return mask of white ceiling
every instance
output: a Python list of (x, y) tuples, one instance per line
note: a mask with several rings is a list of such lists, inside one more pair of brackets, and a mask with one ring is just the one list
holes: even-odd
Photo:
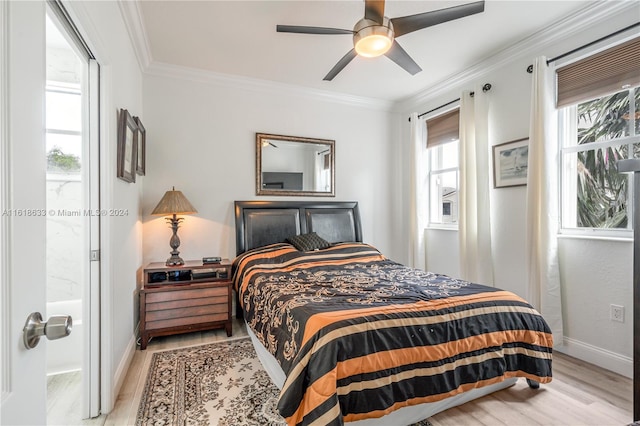
[[(253, 78), (389, 101), (399, 101), (462, 71), (544, 29), (563, 18), (578, 12), (593, 1), (548, 1), (534, 0), (486, 1), (484, 12), (414, 32), (398, 38), (398, 42), (424, 70), (413, 77), (386, 57), (368, 59), (357, 57), (331, 82), (321, 80), (340, 58), (352, 48), (352, 37), (348, 35), (319, 35), (276, 33), (276, 24), (317, 26), (350, 29), (364, 15), (364, 1), (358, 0), (287, 1), (142, 1), (138, 3), (152, 63), (164, 63), (219, 73)], [(385, 15), (392, 18), (430, 11), (467, 3), (471, 1), (387, 0)]]

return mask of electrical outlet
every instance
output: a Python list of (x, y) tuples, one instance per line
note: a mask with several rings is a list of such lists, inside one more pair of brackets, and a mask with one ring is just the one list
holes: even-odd
[(610, 308), (610, 317), (611, 321), (624, 322), (624, 306), (616, 305), (611, 303)]

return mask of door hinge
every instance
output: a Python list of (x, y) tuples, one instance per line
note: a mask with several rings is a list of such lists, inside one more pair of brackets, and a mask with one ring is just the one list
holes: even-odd
[(91, 250), (90, 253), (90, 260), (93, 261), (99, 261), (100, 259), (100, 250)]

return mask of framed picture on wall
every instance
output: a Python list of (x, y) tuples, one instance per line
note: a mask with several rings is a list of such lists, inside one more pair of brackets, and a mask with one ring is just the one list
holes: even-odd
[(146, 161), (146, 130), (138, 116), (133, 118), (137, 126), (137, 152), (136, 173), (143, 176), (145, 175)]
[(138, 132), (136, 123), (133, 118), (126, 109), (121, 109), (118, 122), (117, 167), (117, 177), (127, 182), (134, 183), (136, 178), (137, 154), (137, 136)]
[(493, 146), (494, 188), (526, 185), (527, 181), (528, 165), (528, 149), (529, 141), (527, 137)]

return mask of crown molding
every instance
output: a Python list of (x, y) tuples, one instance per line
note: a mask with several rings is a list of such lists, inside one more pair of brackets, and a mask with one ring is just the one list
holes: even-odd
[(583, 8), (579, 11), (554, 22), (532, 35), (504, 49), (463, 71), (452, 75), (424, 89), (415, 95), (397, 101), (394, 105), (394, 110), (398, 112), (404, 112), (424, 106), (430, 100), (451, 91), (451, 89), (473, 81), (516, 60), (529, 57), (537, 50), (563, 40), (624, 12), (637, 13), (638, 5), (637, 1), (616, 1), (599, 0)]
[(118, 4), (126, 27), (134, 49), (135, 55), (138, 61), (141, 71), (145, 71), (152, 62), (152, 57), (150, 48), (150, 44), (146, 35), (146, 31), (140, 8), (139, 1), (118, 0)]
[(247, 90), (275, 95), (287, 95), (329, 102), (381, 111), (393, 111), (394, 102), (375, 98), (364, 97), (329, 91), (304, 87), (296, 85), (248, 77), (226, 74), (154, 61), (143, 71), (147, 75), (180, 79), (240, 90)]

